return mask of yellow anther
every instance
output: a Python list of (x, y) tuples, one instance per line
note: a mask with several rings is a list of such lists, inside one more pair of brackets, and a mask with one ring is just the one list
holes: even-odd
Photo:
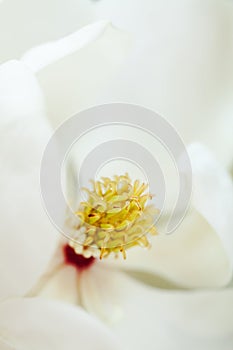
[(107, 211), (107, 214), (110, 214), (114, 215), (122, 211), (122, 208), (117, 207), (119, 208), (114, 208)]
[(116, 230), (119, 231), (121, 231), (127, 229), (127, 227), (132, 223), (130, 221), (126, 220), (124, 221), (118, 225), (116, 226)]
[(85, 222), (85, 216), (83, 212), (76, 212), (75, 214), (84, 222)]
[(83, 245), (85, 246), (89, 246), (94, 240), (94, 238), (90, 236), (88, 236), (84, 242)]
[(111, 224), (107, 224), (104, 223), (100, 224), (100, 227), (106, 230), (114, 230), (114, 226)]
[(141, 186), (137, 187), (138, 188), (134, 191), (134, 195), (136, 196), (140, 196), (148, 187), (148, 184), (144, 184), (144, 182)]
[(91, 225), (97, 222), (101, 217), (101, 215), (97, 214), (89, 214), (87, 218), (86, 217), (86, 222), (90, 224)]
[(127, 195), (114, 195), (116, 196), (111, 196), (113, 197), (109, 198), (109, 202), (112, 203), (125, 201), (129, 198), (128, 197)]

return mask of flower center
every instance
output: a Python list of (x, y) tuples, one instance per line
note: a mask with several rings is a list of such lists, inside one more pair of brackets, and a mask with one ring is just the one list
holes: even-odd
[(113, 179), (105, 177), (98, 181), (91, 181), (93, 185), (93, 189), (91, 190), (84, 188), (88, 195), (87, 201), (80, 203), (79, 209), (76, 213), (77, 221), (72, 228), (74, 232), (72, 239), (69, 244), (74, 250), (76, 254), (81, 254), (88, 258), (92, 256), (102, 258), (107, 256), (111, 253), (118, 255), (119, 251), (126, 259), (126, 249), (136, 246), (149, 247), (150, 245), (146, 234), (156, 235), (157, 233), (154, 223), (155, 214), (159, 211), (152, 205), (147, 205), (147, 202), (152, 199), (152, 195), (146, 191), (149, 185), (136, 180), (133, 183), (127, 174), (119, 176), (114, 176)]
[(67, 244), (68, 245), (65, 245), (63, 249), (65, 261), (66, 263), (67, 264), (75, 266), (78, 270), (84, 270), (88, 268), (94, 263), (95, 259), (94, 257), (85, 258), (82, 254), (77, 254), (71, 246)]

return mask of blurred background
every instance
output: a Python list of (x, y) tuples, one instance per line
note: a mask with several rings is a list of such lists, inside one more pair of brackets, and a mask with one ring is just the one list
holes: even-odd
[[(97, 56), (88, 61), (85, 68), (85, 74), (77, 74), (82, 90), (77, 92), (81, 98), (80, 110), (92, 104), (114, 101), (137, 103), (153, 109), (168, 119), (176, 128), (187, 144), (194, 139), (198, 139), (212, 149), (220, 161), (231, 170), (232, 162), (231, 152), (233, 145), (231, 133), (233, 102), (233, 5), (231, 0), (179, 0), (175, 1), (147, 0), (70, 0), (62, 1), (2, 0), (0, 4), (0, 62), (20, 57), (29, 49), (39, 44), (57, 39), (97, 20), (106, 19), (131, 38), (131, 52), (122, 66), (118, 76), (100, 89), (100, 94), (92, 94), (92, 69), (99, 70), (100, 76), (95, 85), (100, 84), (103, 74), (103, 67), (93, 64), (93, 60), (98, 60)], [(68, 78), (61, 76), (57, 83), (69, 83)], [(69, 116), (77, 112), (77, 105), (69, 110)], [(58, 116), (63, 107), (58, 103), (57, 111), (52, 111)], [(115, 42), (108, 42), (109, 50), (114, 50)], [(220, 143), (215, 140), (225, 138), (224, 143)], [(59, 101), (59, 92), (53, 96)]]

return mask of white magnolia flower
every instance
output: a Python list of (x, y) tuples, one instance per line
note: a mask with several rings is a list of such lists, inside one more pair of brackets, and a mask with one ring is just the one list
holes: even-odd
[[(0, 67), (1, 119), (1, 149), (2, 217), (1, 242), (1, 284), (0, 295), (2, 299), (12, 296), (25, 296), (35, 293), (49, 297), (61, 299), (84, 306), (87, 310), (109, 320), (121, 316), (121, 321), (114, 327), (122, 344), (139, 349), (146, 345), (151, 348), (173, 349), (175, 341), (179, 350), (188, 347), (207, 349), (229, 349), (232, 341), (232, 316), (230, 311), (233, 295), (232, 290), (175, 292), (161, 291), (148, 285), (148, 281), (155, 286), (159, 284), (158, 275), (163, 276), (171, 288), (175, 283), (184, 287), (218, 287), (226, 285), (231, 279), (232, 253), (231, 220), (232, 184), (228, 175), (206, 150), (198, 146), (192, 146), (190, 153), (194, 170), (196, 191), (194, 196), (193, 207), (183, 224), (175, 234), (166, 239), (159, 237), (155, 239), (151, 250), (129, 250), (127, 261), (120, 264), (108, 261), (95, 261), (84, 269), (80, 269), (80, 260), (75, 267), (66, 262), (74, 263), (67, 255), (65, 260), (60, 242), (60, 238), (45, 214), (40, 200), (39, 183), (39, 173), (40, 161), (44, 147), (51, 133), (49, 122), (54, 125), (97, 99), (97, 95), (114, 75), (128, 51), (129, 39), (104, 22), (100, 22), (56, 42), (34, 49), (18, 61), (7, 62)], [(22, 317), (43, 309), (44, 315), (53, 314), (52, 324), (57, 317), (64, 319), (64, 330), (73, 329), (74, 324), (84, 317), (80, 310), (29, 298), (18, 301), (4, 301), (0, 306), (3, 311), (0, 315), (1, 335), (6, 343), (11, 341), (11, 334), (17, 335), (21, 318), (17, 322), (12, 320), (22, 310)], [(25, 331), (27, 325), (23, 319), (20, 340), (16, 339), (12, 346), (30, 348), (31, 344), (25, 342)], [(41, 323), (36, 321), (30, 327), (40, 329)], [(55, 334), (53, 328), (51, 337), (56, 337), (60, 332), (58, 327)], [(141, 282), (130, 279), (129, 274), (138, 278)], [(51, 343), (51, 348), (59, 349), (57, 343)], [(61, 349), (66, 347), (59, 342)]]

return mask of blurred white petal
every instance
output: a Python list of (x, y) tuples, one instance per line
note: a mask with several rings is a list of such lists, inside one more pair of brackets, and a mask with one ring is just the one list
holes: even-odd
[(0, 65), (0, 75), (1, 79), (0, 81), (1, 125), (5, 123), (9, 124), (14, 121), (19, 121), (22, 119), (27, 117), (30, 121), (34, 118), (44, 118), (45, 105), (43, 96), (38, 83), (34, 75), (25, 65), (18, 61), (13, 60)]
[(116, 349), (120, 348), (117, 340), (110, 331), (99, 322), (91, 317), (82, 310), (77, 307), (73, 307), (62, 303), (49, 301), (37, 298), (30, 299), (14, 299), (6, 301), (0, 304), (0, 335), (3, 342), (10, 345), (15, 349), (32, 350), (49, 350), (53, 349), (60, 350), (68, 349), (99, 350), (103, 350)]
[(232, 312), (233, 294), (233, 290), (229, 289), (220, 291), (203, 292), (166, 292), (144, 287), (137, 283), (128, 279), (124, 279), (121, 284), (126, 296), (122, 300), (124, 307), (124, 315), (121, 321), (115, 327), (116, 332), (124, 343), (131, 349), (143, 349), (141, 348), (171, 350), (175, 349), (184, 350), (188, 349), (215, 350), (231, 350), (233, 339), (233, 316)]
[(0, 339), (1, 350), (14, 350), (14, 348), (10, 345), (5, 342), (3, 343), (2, 339), (1, 341)]
[[(102, 0), (94, 3), (97, 19), (108, 18), (116, 25), (135, 34), (137, 38), (134, 51), (117, 78), (113, 83), (109, 84), (105, 92), (98, 102), (121, 101), (144, 105), (153, 109), (173, 124), (187, 144), (197, 139), (207, 144), (228, 167), (231, 163), (232, 157), (233, 139), (231, 135), (232, 126), (233, 96), (233, 43), (232, 39), (233, 31), (233, 6), (231, 1), (175, 1), (131, 0), (123, 0), (115, 1)], [(216, 142), (217, 138), (221, 142)]]
[(32, 71), (36, 72), (57, 61), (67, 56), (84, 47), (97, 39), (102, 35), (109, 25), (109, 22), (105, 21), (101, 21), (85, 27), (65, 37), (53, 42), (49, 42), (37, 47), (32, 49), (24, 55), (21, 59)]
[[(55, 127), (65, 119), (71, 116), (81, 110), (96, 104), (97, 98), (108, 85), (110, 80), (116, 78), (122, 64), (128, 55), (131, 45), (131, 39), (129, 35), (109, 25), (105, 22), (99, 24), (98, 23), (83, 29), (72, 37), (72, 41), (76, 41), (78, 35), (79, 37), (77, 43), (77, 52), (67, 56), (42, 70), (38, 74), (39, 81), (46, 98), (50, 120)], [(93, 37), (89, 36), (85, 43), (86, 45), (89, 40), (89, 44), (84, 46), (82, 36), (85, 31), (91, 32)], [(69, 37), (62, 39), (62, 43), (66, 43), (70, 44)], [(49, 43), (46, 49), (52, 49), (55, 44)], [(30, 57), (34, 56), (33, 51), (37, 52), (36, 48), (30, 51)], [(106, 26), (105, 30), (100, 30), (105, 23)], [(62, 53), (63, 47), (60, 47), (61, 51)]]
[(233, 225), (232, 220), (233, 194), (232, 183), (229, 176), (226, 172), (206, 150), (203, 146), (197, 145), (193, 145), (189, 148), (193, 171), (194, 188), (193, 205), (194, 209), (190, 210), (177, 230), (172, 235), (154, 237), (152, 241), (152, 248), (149, 250), (143, 250), (140, 248), (134, 248), (128, 252), (128, 257), (126, 262), (116, 262), (124, 268), (154, 273), (169, 279), (174, 282), (187, 287), (216, 287), (225, 285), (230, 281), (232, 274), (232, 229)]
[(23, 294), (30, 289), (44, 271), (56, 247), (56, 242), (59, 235), (50, 222), (43, 208), (40, 193), (39, 178), (40, 162), (44, 148), (49, 138), (51, 131), (45, 117), (43, 99), (37, 82), (33, 75), (21, 62), (12, 61), (0, 66), (0, 90), (1, 94), (0, 103), (1, 125), (1, 152), (0, 163), (1, 171), (0, 175), (1, 191), (0, 207), (1, 215), (0, 254), (1, 258), (0, 273), (1, 278), (0, 297)]
[(194, 185), (193, 196), (193, 206), (200, 212), (219, 235), (227, 252), (232, 265), (233, 265), (233, 234), (232, 230), (233, 226), (233, 183), (231, 177), (217, 161), (207, 148), (200, 144), (192, 144), (188, 149), (192, 164)]
[(21, 0), (20, 2), (16, 0), (9, 0), (1, 2), (0, 19), (0, 40), (1, 44), (0, 61), (1, 62), (14, 58), (18, 58), (26, 51), (32, 47), (53, 40), (55, 40), (76, 30), (94, 21), (94, 16), (92, 15), (91, 2), (84, 0), (70, 0), (62, 1), (52, 0), (48, 1), (44, 0), (37, 2), (29, 0)]

